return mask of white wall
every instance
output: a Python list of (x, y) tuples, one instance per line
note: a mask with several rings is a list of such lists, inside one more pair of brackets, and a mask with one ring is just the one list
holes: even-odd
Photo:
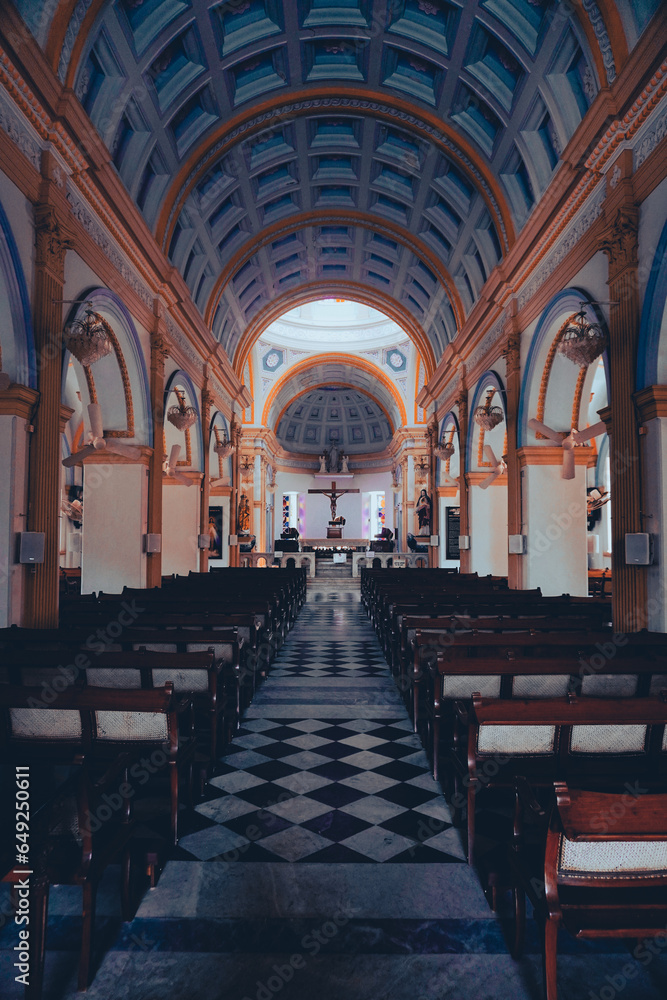
[(643, 439), (644, 443), (644, 467), (647, 471), (644, 507), (646, 513), (651, 515), (644, 523), (644, 529), (651, 534), (654, 548), (652, 565), (648, 567), (648, 607), (649, 621), (648, 626), (651, 631), (667, 632), (667, 492), (664, 487), (667, 482), (667, 418), (655, 418), (645, 423), (647, 432)]
[(198, 545), (200, 506), (200, 491), (196, 486), (174, 485), (169, 484), (163, 487), (162, 554), (162, 575), (178, 574), (185, 575), (191, 571), (199, 571), (199, 554)]
[(586, 510), (586, 469), (582, 466), (576, 466), (574, 480), (561, 479), (560, 466), (536, 465), (522, 469), (522, 483), (524, 532), (527, 536), (527, 553), (524, 557), (524, 589), (540, 587), (544, 595), (551, 596), (565, 593), (582, 596), (588, 595), (587, 523)]
[(471, 572), (476, 572), (480, 575), (495, 575), (506, 576), (508, 571), (508, 506), (506, 485), (492, 485), (484, 490), (474, 484), (469, 491), (471, 555), (470, 564)]
[(84, 506), (82, 552), (82, 593), (100, 592), (117, 593), (124, 587), (146, 587), (146, 556), (143, 551), (143, 536), (147, 528), (148, 470), (143, 464), (85, 464), (83, 474), (83, 502)]
[(276, 511), (276, 528), (278, 534), (282, 516), (282, 494), (295, 492), (305, 495), (305, 525), (299, 529), (302, 537), (315, 538), (326, 538), (326, 532), (330, 518), (330, 500), (322, 494), (308, 494), (308, 489), (330, 489), (331, 481), (337, 481), (337, 489), (351, 488), (360, 490), (359, 494), (347, 494), (337, 501), (337, 515), (342, 515), (347, 520), (343, 530), (344, 538), (363, 538), (363, 495), (372, 491), (385, 491), (385, 526), (393, 531), (393, 496), (391, 492), (391, 475), (388, 471), (372, 474), (354, 475), (353, 479), (341, 479), (333, 475), (329, 478), (316, 478), (312, 474), (277, 472), (275, 497)]
[(26, 421), (18, 416), (0, 415), (0, 468), (4, 469), (0, 481), (0, 627), (21, 623), (24, 574), (31, 571), (17, 563), (17, 534), (27, 528), (25, 514), (27, 507), (27, 469), (26, 458), (27, 444)]

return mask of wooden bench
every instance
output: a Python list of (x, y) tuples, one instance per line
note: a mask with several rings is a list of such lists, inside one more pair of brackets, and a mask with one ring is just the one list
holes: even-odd
[(196, 746), (190, 700), (174, 695), (173, 685), (169, 683), (162, 689), (140, 690), (68, 687), (49, 704), (45, 703), (43, 688), (0, 684), (0, 742), (4, 759), (16, 764), (29, 764), (55, 760), (71, 763), (83, 755), (90, 764), (109, 764), (121, 753), (150, 753), (155, 772), (163, 764), (167, 765), (171, 793), (170, 818), (173, 843), (177, 844), (179, 790), (179, 772), (187, 767), (189, 792), (192, 797), (192, 769), (195, 759)]
[(468, 860), (472, 865), (475, 855), (475, 806), (478, 793), (482, 788), (506, 788), (514, 792), (517, 776), (522, 776), (535, 786), (551, 786), (554, 781), (566, 781), (605, 791), (622, 788), (625, 781), (639, 781), (650, 789), (664, 787), (667, 776), (667, 739), (664, 732), (667, 719), (667, 698), (602, 699), (569, 697), (528, 700), (485, 699), (475, 693), (471, 709), (461, 702), (456, 708), (468, 730), (467, 747), (457, 746), (448, 755), (448, 760), (466, 789)]

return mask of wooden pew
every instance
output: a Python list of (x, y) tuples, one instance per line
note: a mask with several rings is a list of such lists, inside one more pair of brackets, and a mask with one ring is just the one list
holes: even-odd
[(180, 772), (187, 769), (189, 793), (192, 797), (192, 769), (195, 759), (196, 745), (190, 700), (174, 695), (173, 685), (168, 682), (163, 689), (139, 690), (67, 687), (49, 705), (45, 701), (43, 688), (0, 684), (0, 746), (4, 759), (14, 764), (29, 764), (50, 761), (73, 763), (83, 755), (91, 766), (108, 765), (122, 753), (150, 755), (167, 766), (171, 793), (170, 818), (173, 843), (177, 843)]

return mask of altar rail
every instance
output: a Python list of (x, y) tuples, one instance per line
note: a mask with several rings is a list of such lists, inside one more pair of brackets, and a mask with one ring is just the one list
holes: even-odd
[[(402, 562), (406, 568), (424, 568), (428, 566), (428, 555), (424, 553), (403, 553), (391, 552), (381, 553), (369, 551), (352, 552), (352, 577), (359, 577), (361, 568), (387, 568), (400, 566)], [(315, 552), (254, 552), (248, 553), (241, 553), (240, 558), (241, 567), (271, 567), (272, 565), (306, 567), (308, 576), (315, 578)]]

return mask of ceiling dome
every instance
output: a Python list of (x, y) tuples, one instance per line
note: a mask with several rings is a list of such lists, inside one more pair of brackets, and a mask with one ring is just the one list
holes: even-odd
[(287, 451), (317, 454), (334, 444), (347, 454), (358, 454), (383, 451), (392, 439), (392, 427), (381, 405), (370, 395), (357, 389), (334, 385), (320, 388), (303, 394), (289, 404), (280, 417), (276, 431), (279, 442)]

